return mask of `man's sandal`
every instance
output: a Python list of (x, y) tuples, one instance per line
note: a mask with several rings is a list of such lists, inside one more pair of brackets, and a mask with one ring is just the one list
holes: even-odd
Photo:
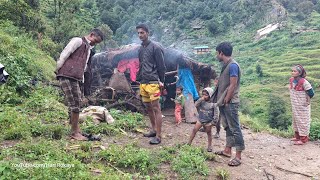
[(231, 166), (237, 166), (241, 165), (241, 161), (237, 158), (233, 158), (233, 159), (229, 161), (228, 165)]
[(100, 135), (96, 135), (84, 133), (81, 134), (89, 140), (87, 141), (101, 141), (101, 136)]
[(161, 143), (161, 139), (156, 137), (155, 137), (151, 139), (149, 143), (152, 145), (156, 145)]
[(223, 152), (225, 151), (216, 151), (215, 154), (218, 155), (230, 158), (232, 156)]
[(156, 136), (156, 132), (149, 131), (151, 132), (143, 134), (144, 137), (155, 137)]

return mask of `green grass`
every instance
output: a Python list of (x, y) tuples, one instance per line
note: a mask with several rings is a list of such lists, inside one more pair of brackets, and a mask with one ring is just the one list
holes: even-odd
[(203, 149), (191, 147), (192, 146), (185, 145), (187, 146), (182, 146), (179, 150), (177, 155), (174, 158), (172, 162), (172, 168), (173, 170), (181, 175), (182, 179), (193, 179), (197, 177), (206, 176), (209, 174), (209, 169), (206, 163), (205, 164), (206, 158), (205, 154), (203, 150)]
[(150, 150), (144, 149), (132, 144), (128, 145), (122, 146), (116, 146), (114, 145), (108, 148), (108, 150), (101, 151), (98, 156), (108, 164), (109, 163), (113, 164), (113, 165), (125, 170), (129, 170), (129, 172), (138, 173), (145, 175), (149, 173), (155, 173), (158, 169), (159, 162), (154, 159), (155, 156)]

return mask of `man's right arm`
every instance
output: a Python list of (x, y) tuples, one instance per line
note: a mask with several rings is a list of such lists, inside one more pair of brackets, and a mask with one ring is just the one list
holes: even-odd
[(165, 79), (166, 65), (165, 67), (164, 56), (163, 50), (159, 47), (158, 46), (155, 50), (155, 57), (157, 69), (159, 77), (160, 82), (163, 83), (164, 83)]
[(76, 49), (80, 47), (82, 43), (82, 39), (78, 37), (74, 37), (76, 38), (72, 38), (71, 40), (64, 49), (60, 55), (59, 60), (58, 58), (56, 72), (58, 72), (58, 71), (63, 65), (67, 59)]

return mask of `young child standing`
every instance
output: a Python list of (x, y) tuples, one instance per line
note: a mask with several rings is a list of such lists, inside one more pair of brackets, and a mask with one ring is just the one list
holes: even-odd
[(181, 113), (184, 106), (185, 99), (182, 93), (183, 89), (183, 87), (182, 86), (178, 86), (177, 88), (176, 86), (176, 95), (175, 99), (170, 98), (172, 99), (171, 100), (175, 102), (175, 117), (176, 123), (177, 125), (181, 123), (182, 121)]
[(195, 136), (199, 129), (203, 126), (208, 136), (208, 146), (207, 150), (208, 152), (212, 152), (212, 133), (211, 131), (213, 124), (214, 110), (213, 112), (214, 107), (214, 103), (210, 101), (211, 97), (213, 94), (213, 89), (209, 87), (206, 88), (202, 90), (202, 97), (196, 101), (195, 106), (196, 106), (198, 110), (199, 116), (198, 120), (195, 125), (188, 143), (190, 146)]
[(306, 71), (304, 69), (301, 65), (295, 65), (292, 69), (289, 88), (290, 92), (290, 96), (292, 107), (292, 114), (293, 112), (292, 121), (292, 125), (295, 132), (294, 138), (291, 141), (295, 141), (294, 145), (302, 145), (307, 142), (308, 142), (309, 138), (309, 134), (311, 119), (311, 113), (310, 98), (314, 97), (314, 92), (312, 87), (310, 83), (305, 79), (306, 75)]

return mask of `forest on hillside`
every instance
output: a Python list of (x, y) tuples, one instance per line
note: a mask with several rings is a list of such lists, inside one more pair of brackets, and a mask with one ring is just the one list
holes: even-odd
[[(148, 24), (151, 28), (155, 38), (159, 41), (168, 40), (168, 38), (161, 38), (167, 34), (171, 35), (169, 42), (163, 41), (168, 46), (194, 26), (200, 26), (204, 28), (207, 36), (214, 36), (239, 26), (243, 29), (256, 28), (269, 23), (285, 20), (287, 12), (295, 12), (296, 19), (302, 21), (310, 16), (312, 10), (320, 11), (320, 4), (319, 0), (275, 0), (271, 1), (267, 0), (217, 0), (199, 1), (193, 0), (189, 1), (181, 0), (166, 0), (162, 1), (150, 0), (146, 1), (142, 0), (94, 0), (90, 1), (80, 0), (16, 0), (12, 1), (6, 0), (1, 0), (0, 5), (1, 15), (0, 19), (12, 21), (16, 25), (25, 29), (26, 32), (30, 32), (35, 38), (44, 38), (43, 47), (44, 50), (59, 51), (64, 44), (72, 37), (86, 32), (93, 27), (102, 27), (110, 40), (114, 40), (104, 45), (113, 47), (133, 42), (135, 33), (134, 29), (137, 24), (142, 22)], [(166, 33), (162, 30), (169, 29)]]

